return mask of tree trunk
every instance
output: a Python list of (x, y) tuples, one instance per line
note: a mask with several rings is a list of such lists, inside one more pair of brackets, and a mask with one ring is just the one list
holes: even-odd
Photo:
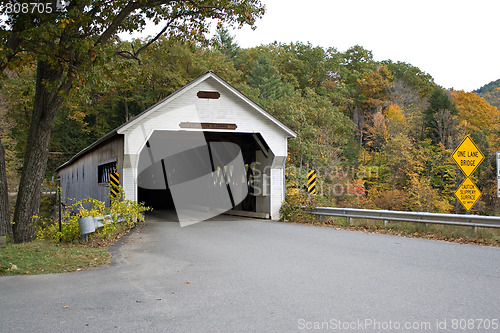
[(10, 210), (8, 193), (7, 178), (5, 160), (5, 154), (3, 146), (0, 137), (0, 236), (9, 235), (10, 239), (13, 239), (12, 229), (10, 221)]
[(125, 97), (124, 101), (125, 115), (125, 121), (128, 122), (129, 120), (129, 111), (127, 98)]
[(69, 81), (64, 79), (64, 69), (56, 64), (52, 65), (45, 61), (39, 61), (37, 65), (37, 75), (33, 111), (28, 138), (20, 184), (14, 215), (13, 235), (15, 243), (32, 241), (35, 236), (35, 228), (36, 220), (34, 216), (38, 214), (40, 204), (42, 187), (47, 163), (50, 138), (55, 116), (64, 99), (64, 95), (69, 91), (70, 85)]

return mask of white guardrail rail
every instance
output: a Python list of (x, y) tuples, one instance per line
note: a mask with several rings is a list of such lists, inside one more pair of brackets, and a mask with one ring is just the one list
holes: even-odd
[(383, 220), (384, 222), (391, 221), (413, 222), (435, 224), (443, 224), (464, 226), (492, 228), (500, 228), (500, 217), (475, 215), (453, 214), (432, 213), (424, 212), (416, 212), (381, 210), (362, 209), (350, 208), (322, 207), (315, 207), (310, 213), (321, 216), (335, 216), (348, 218), (351, 224), (353, 218), (372, 219)]

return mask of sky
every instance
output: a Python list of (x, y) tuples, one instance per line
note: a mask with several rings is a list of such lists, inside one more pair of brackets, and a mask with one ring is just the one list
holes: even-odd
[(232, 31), (240, 47), (247, 48), (275, 42), (285, 43), (298, 42), (307, 43), (325, 48), (333, 47), (342, 52), (355, 45), (359, 45), (372, 52), (376, 61), (387, 60), (407, 62), (432, 76), (437, 84), (450, 89), (471, 91), (500, 78), (500, 45), (499, 38), (500, 0), (421, 0), (417, 1), (401, 0), (262, 0), (268, 10), (262, 19), (257, 21), (255, 31), (247, 27)]

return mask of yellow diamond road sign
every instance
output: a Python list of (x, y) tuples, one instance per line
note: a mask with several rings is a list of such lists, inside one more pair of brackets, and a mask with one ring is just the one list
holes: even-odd
[(466, 136), (465, 138), (453, 153), (452, 157), (464, 174), (468, 177), (472, 174), (483, 160), (484, 156), (469, 136)]
[(479, 198), (481, 196), (481, 192), (477, 187), (470, 179), (471, 178), (466, 178), (455, 192), (455, 195), (457, 198), (467, 211), (469, 211)]

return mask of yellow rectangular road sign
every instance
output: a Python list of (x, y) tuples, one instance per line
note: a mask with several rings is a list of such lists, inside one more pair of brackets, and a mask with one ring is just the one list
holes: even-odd
[(315, 170), (311, 170), (308, 174), (307, 187), (308, 193), (313, 194), (317, 193), (316, 192), (316, 179), (317, 177), (316, 172)]
[(457, 198), (468, 212), (477, 201), (481, 195), (480, 191), (470, 178), (467, 177), (458, 188), (455, 193), (456, 198)]
[(118, 195), (119, 191), (118, 186), (119, 188), (119, 173), (117, 172), (110, 174), (110, 195), (111, 197), (115, 197)]
[(482, 153), (470, 137), (471, 136), (466, 136), (465, 138), (453, 153), (452, 157), (464, 174), (468, 177), (474, 172), (479, 165), (484, 159), (484, 155)]

